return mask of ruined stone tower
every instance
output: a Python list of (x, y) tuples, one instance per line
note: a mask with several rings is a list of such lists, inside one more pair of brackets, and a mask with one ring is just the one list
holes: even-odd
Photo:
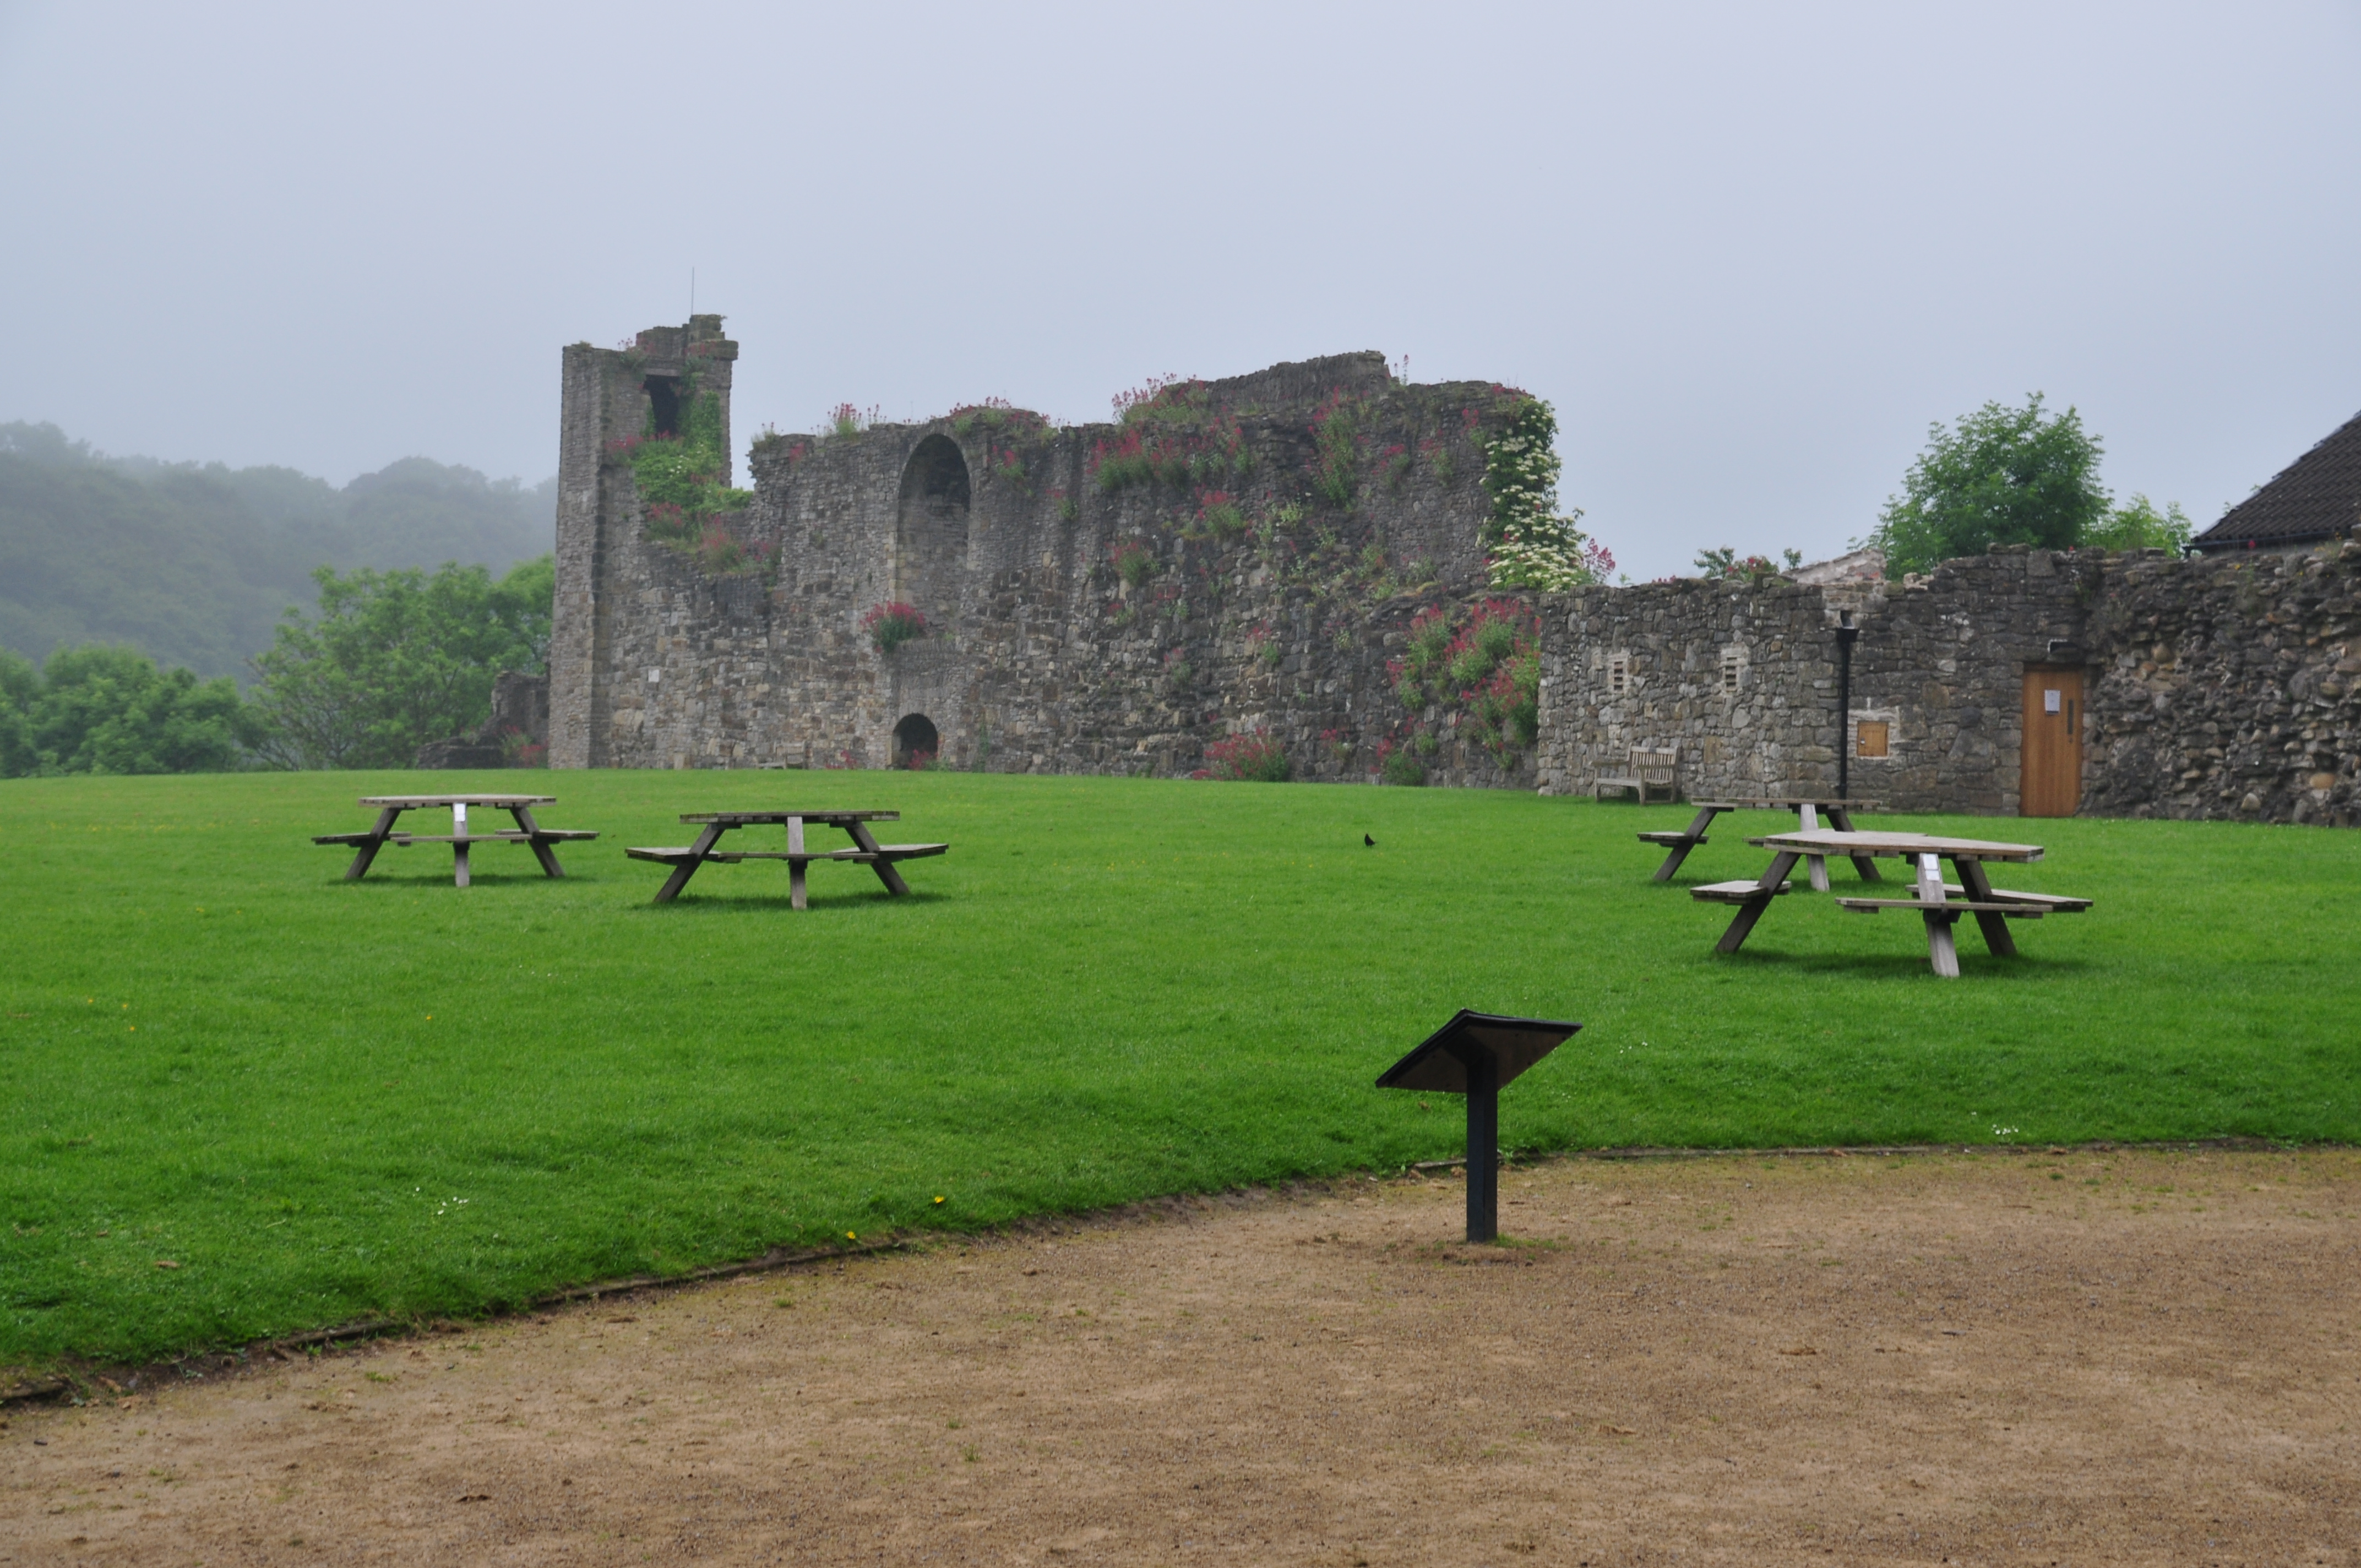
[(708, 427), (718, 421), (721, 484), (730, 478), (730, 405), (732, 367), (739, 345), (721, 335), (722, 316), (701, 313), (683, 326), (642, 330), (630, 347), (609, 350), (577, 342), (563, 354), (555, 617), (552, 635), (549, 759), (553, 767), (588, 767), (607, 762), (593, 744), (594, 727), (615, 707), (615, 686), (626, 678), (612, 658), (616, 616), (631, 609), (614, 601), (626, 588), (608, 568), (610, 551), (637, 547), (646, 517), (632, 468), (615, 459), (619, 451), (646, 437), (679, 437), (700, 411)]

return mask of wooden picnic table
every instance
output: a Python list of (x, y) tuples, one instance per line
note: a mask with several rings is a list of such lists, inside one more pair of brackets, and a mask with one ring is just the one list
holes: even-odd
[[(792, 907), (807, 909), (806, 867), (812, 861), (846, 861), (870, 865), (891, 895), (903, 895), (909, 891), (895, 866), (900, 861), (947, 853), (948, 843), (880, 845), (867, 826), (870, 822), (899, 820), (896, 811), (853, 810), (850, 811), (766, 811), (683, 814), (683, 823), (704, 825), (695, 843), (687, 847), (627, 848), (628, 857), (671, 865), (674, 871), (655, 897), (656, 904), (674, 900), (698, 869), (708, 861), (733, 864), (747, 860), (783, 860), (789, 865)], [(740, 828), (784, 824), (788, 846), (784, 851), (718, 850), (715, 847), (724, 833)], [(838, 827), (853, 839), (853, 848), (835, 850), (808, 850), (804, 835), (808, 825)]]
[[(1788, 795), (1696, 802), (1697, 815), (1684, 830), (1641, 832), (1640, 840), (1668, 847), (1669, 852), (1652, 880), (1667, 883), (1693, 849), (1708, 841), (1706, 833), (1716, 816), (1741, 809), (1796, 811), (1801, 831), (1818, 829), (1821, 812), (1838, 831), (1852, 831), (1850, 810), (1873, 808), (1882, 803), (1873, 800)], [(1824, 855), (1806, 856), (1811, 886), (1825, 893), (1829, 887)], [(1871, 857), (1864, 854), (1850, 857), (1858, 875), (1866, 882), (1882, 880)]]
[[(555, 803), (555, 797), (521, 795), (467, 794), (363, 797), (359, 805), (379, 808), (375, 825), (367, 831), (314, 836), (315, 844), (353, 845), (358, 849), (343, 880), (358, 880), (368, 872), (380, 848), (390, 842), (402, 849), (419, 843), (450, 843), (455, 856), (455, 885), (464, 888), (470, 884), (470, 847), (478, 842), (522, 843), (531, 846), (547, 877), (559, 878), (565, 874), (550, 846), (558, 841), (596, 839), (597, 831), (552, 829), (540, 827), (532, 816), (532, 806)], [(453, 831), (446, 836), (396, 832), (395, 824), (405, 811), (443, 807), (451, 809)], [(509, 811), (516, 828), (471, 833), (466, 815), (470, 806)]]
[[(1789, 891), (1786, 877), (1798, 859), (1810, 854), (1903, 858), (1916, 865), (1914, 895), (1897, 899), (1847, 898), (1837, 901), (1843, 909), (1872, 915), (1887, 908), (1917, 910), (1926, 921), (1930, 967), (1938, 977), (1957, 978), (1960, 972), (1951, 927), (1962, 915), (1973, 914), (1990, 951), (2000, 957), (2015, 956), (2016, 948), (2006, 921), (2089, 910), (2091, 899), (1994, 889), (1984, 870), (1985, 862), (2030, 863), (2044, 858), (2040, 846), (1937, 837), (1907, 832), (1853, 832), (1825, 829), (1764, 836), (1748, 842), (1774, 851), (1770, 866), (1759, 879), (1701, 885), (1690, 891), (1697, 901), (1737, 905), (1739, 909), (1716, 950), (1735, 954), (1773, 898)], [(1951, 861), (1960, 880), (1945, 883), (1938, 868), (1941, 860)]]

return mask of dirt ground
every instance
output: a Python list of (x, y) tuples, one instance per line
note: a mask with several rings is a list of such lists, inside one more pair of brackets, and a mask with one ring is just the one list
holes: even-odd
[(280, 1364), (78, 1408), (16, 1408), (0, 1429), (0, 1563), (1234, 1563), (1334, 1565), (1682, 1563), (2361, 1563), (2361, 1153), (2081, 1152), (2048, 1155), (1560, 1160), (1504, 1177), (1502, 1247), (1459, 1246), (1460, 1183), (1417, 1179), (1202, 1201), (1036, 1234), (629, 1298)]

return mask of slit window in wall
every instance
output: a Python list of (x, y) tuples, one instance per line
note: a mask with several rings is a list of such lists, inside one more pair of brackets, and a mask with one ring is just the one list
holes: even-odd
[(1720, 692), (1726, 696), (1736, 696), (1741, 689), (1747, 663), (1746, 652), (1742, 645), (1725, 646), (1720, 652)]
[(650, 398), (653, 435), (664, 438), (677, 437), (681, 431), (682, 400), (679, 395), (679, 384), (676, 378), (665, 376), (650, 376), (644, 379), (643, 386)]
[(1630, 656), (1628, 652), (1616, 652), (1609, 655), (1607, 662), (1607, 688), (1610, 696), (1620, 696), (1626, 693), (1631, 684)]
[(1857, 721), (1854, 753), (1856, 757), (1865, 759), (1886, 758), (1890, 753), (1890, 721), (1880, 719), (1861, 719)]

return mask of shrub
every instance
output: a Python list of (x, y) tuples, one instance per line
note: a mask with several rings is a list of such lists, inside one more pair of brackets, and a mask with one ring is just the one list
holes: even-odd
[(1135, 537), (1119, 541), (1110, 547), (1109, 558), (1121, 579), (1133, 589), (1139, 589), (1157, 571), (1157, 558), (1153, 550), (1146, 542)]
[(642, 507), (645, 536), (661, 543), (694, 546), (704, 536), (706, 521), (717, 512), (741, 510), (751, 500), (752, 491), (727, 486), (721, 481), (728, 466), (719, 395), (692, 392), (681, 431), (672, 434), (657, 434), (652, 428), (638, 437), (609, 442), (604, 455), (631, 468)]
[[(1755, 584), (1779, 576), (1783, 568), (1761, 555), (1738, 556), (1732, 547), (1701, 549), (1694, 558), (1694, 564), (1705, 577)], [(1785, 569), (1792, 570), (1801, 564), (1801, 552), (1791, 549), (1784, 552)]]
[(927, 630), (926, 618), (916, 608), (895, 600), (874, 606), (861, 618), (861, 629), (869, 634), (881, 652), (891, 655), (900, 645), (923, 636)]
[(1576, 527), (1581, 511), (1558, 512), (1557, 482), (1562, 465), (1554, 448), (1556, 422), (1549, 403), (1510, 389), (1498, 389), (1510, 400), (1503, 429), (1484, 444), (1486, 467), (1481, 484), (1494, 504), (1485, 530), (1489, 586), (1559, 591), (1598, 582), (1614, 570), (1613, 555)]
[(1102, 490), (1111, 492), (1138, 485), (1159, 484), (1180, 490), (1244, 474), (1251, 465), (1240, 427), (1224, 411), (1213, 411), (1202, 426), (1130, 424), (1122, 429), (1114, 442), (1096, 442), (1085, 470)]
[(1194, 521), (1197, 533), (1219, 541), (1227, 539), (1244, 532), (1246, 524), (1243, 513), (1231, 493), (1221, 489), (1200, 489), (1197, 494), (1198, 509)]
[(58, 648), (37, 674), (30, 663), (0, 649), (0, 776), (70, 773), (156, 773), (229, 771), (245, 763), (247, 748), (258, 738), (262, 716), (243, 703), (228, 676), (203, 682), (185, 667), (166, 671), (136, 648), (93, 644)]
[(1426, 769), (1409, 746), (1399, 744), (1389, 738), (1380, 741), (1378, 748), (1378, 773), (1384, 784), (1400, 786), (1417, 786), (1424, 784), (1427, 777)]
[(514, 567), (496, 583), (483, 566), (446, 564), (433, 575), (415, 569), (381, 572), (361, 567), (343, 577), (325, 565), (313, 572), (319, 589), (316, 620), (291, 609), (270, 649), (252, 661), (259, 678), (251, 700), (268, 727), (259, 748), (271, 762), (291, 768), (408, 767), (424, 742), (473, 729), (483, 722), (499, 670), (539, 670), (545, 657), (551, 624), (555, 564), (544, 557)]
[(1403, 657), (1388, 665), (1397, 699), (1413, 714), (1432, 704), (1466, 710), (1472, 720), (1471, 733), (1505, 769), (1513, 763), (1517, 752), (1538, 738), (1539, 618), (1514, 599), (1489, 599), (1476, 607), (1455, 634), (1449, 610), (1435, 606), (1421, 610), (1412, 620)]
[(1235, 735), (1208, 746), (1205, 754), (1206, 766), (1193, 773), (1191, 777), (1243, 782), (1286, 783), (1291, 775), (1291, 766), (1284, 749), (1259, 729), (1247, 734)]
[(533, 741), (526, 732), (511, 725), (502, 731), (500, 740), (505, 766), (519, 768), (544, 768), (547, 766), (545, 743)]
[(709, 520), (693, 545), (693, 554), (704, 570), (715, 576), (735, 576), (759, 569), (769, 553), (760, 544), (750, 547), (741, 542), (718, 520)]
[(1358, 492), (1359, 405), (1341, 389), (1336, 389), (1315, 409), (1310, 428), (1315, 445), (1310, 469), (1315, 489), (1334, 506), (1349, 509)]

